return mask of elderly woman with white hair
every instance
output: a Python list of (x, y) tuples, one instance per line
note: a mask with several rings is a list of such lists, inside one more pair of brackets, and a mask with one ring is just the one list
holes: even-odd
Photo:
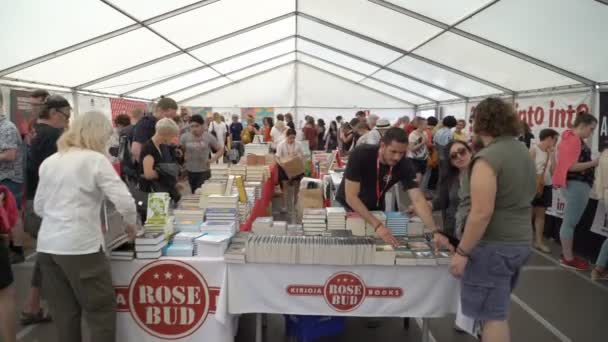
[(179, 126), (171, 119), (165, 118), (160, 120), (156, 123), (154, 136), (148, 142), (143, 145), (140, 157), (140, 189), (146, 193), (159, 192), (168, 192), (174, 202), (178, 202), (181, 196), (178, 189), (177, 178), (179, 174), (179, 166), (177, 162), (175, 146), (171, 144), (177, 137), (180, 131)]
[(112, 202), (127, 224), (127, 232), (132, 240), (136, 232), (136, 209), (134, 200), (105, 154), (107, 143), (112, 133), (111, 123), (102, 113), (90, 112), (76, 118), (67, 132), (62, 135), (58, 142), (58, 152), (49, 157), (42, 163), (39, 171), (40, 179), (34, 202), (35, 212), (42, 218), (37, 247), (38, 257), (44, 281), (42, 286), (48, 295), (49, 307), (56, 322), (59, 341), (70, 342), (82, 341), (81, 320), (84, 310), (90, 333), (90, 341), (95, 342), (114, 341), (116, 328), (115, 299), (109, 264), (104, 251), (105, 247), (101, 226), (100, 213), (103, 200), (107, 198)]

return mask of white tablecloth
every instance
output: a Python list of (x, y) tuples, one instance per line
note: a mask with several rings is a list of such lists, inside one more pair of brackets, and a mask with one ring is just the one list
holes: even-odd
[(230, 314), (257, 313), (316, 315), (334, 315), (375, 317), (441, 317), (457, 311), (460, 286), (458, 281), (449, 274), (447, 267), (364, 266), (287, 265), (271, 264), (228, 264), (228, 310)]
[(236, 326), (234, 318), (221, 309), (216, 309), (219, 298), (224, 295), (226, 275), (226, 265), (222, 259), (184, 258), (175, 259), (163, 258), (156, 260), (112, 261), (113, 280), (117, 296), (117, 341), (165, 341), (169, 340), (229, 342), (233, 341)]

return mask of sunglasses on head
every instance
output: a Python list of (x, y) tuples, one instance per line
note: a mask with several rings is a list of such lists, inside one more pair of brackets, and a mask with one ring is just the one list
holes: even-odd
[(452, 160), (456, 160), (460, 157), (464, 157), (467, 153), (468, 151), (466, 148), (462, 147), (450, 154), (450, 159)]

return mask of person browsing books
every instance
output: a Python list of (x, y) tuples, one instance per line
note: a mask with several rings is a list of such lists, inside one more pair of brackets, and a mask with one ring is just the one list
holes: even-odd
[(379, 146), (365, 145), (356, 148), (351, 154), (341, 183), (335, 199), (348, 210), (356, 212), (367, 222), (373, 226), (378, 236), (391, 245), (397, 246), (398, 242), (389, 230), (370, 211), (385, 209), (384, 200), (386, 192), (396, 183), (400, 183), (408, 193), (415, 209), (422, 221), (432, 232), (436, 247), (444, 246), (452, 250), (447, 237), (438, 233), (438, 227), (433, 218), (431, 209), (423, 194), (415, 181), (416, 171), (411, 161), (405, 158), (408, 148), (408, 138), (406, 133), (401, 129), (393, 127), (387, 130), (382, 139)]

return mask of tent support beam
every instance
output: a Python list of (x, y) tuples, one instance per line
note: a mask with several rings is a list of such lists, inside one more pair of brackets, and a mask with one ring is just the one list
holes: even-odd
[[(4, 85), (10, 87), (19, 87), (30, 88), (34, 89), (37, 87), (50, 87), (62, 89), (58, 91), (63, 92), (70, 92), (75, 91), (79, 94), (90, 95), (97, 95), (105, 97), (124, 98), (148, 102), (152, 99), (133, 96), (122, 96), (115, 94), (104, 92), (98, 91), (80, 90), (72, 88), (68, 86), (61, 85), (49, 83), (26, 80), (8, 77), (0, 77), (0, 85)], [(33, 87), (29, 87), (26, 85), (17, 85), (5, 83), (1, 83), (3, 80), (11, 82), (18, 82), (28, 84)]]
[[(298, 117), (297, 109), (298, 107), (298, 100), (299, 90), (298, 83), (299, 76), (298, 78), (299, 68), (297, 63), (294, 66), (294, 107), (295, 115), (294, 119), (297, 123)], [(298, 29), (299, 22), (298, 17), (296, 14), (295, 20), (295, 36), (298, 37), (299, 27)], [(295, 57), (297, 62), (298, 57), (298, 49), (299, 51), (298, 39), (295, 39)], [(295, 0), (295, 7), (296, 13), (299, 11), (299, 0)]]
[[(305, 55), (323, 62), (351, 72), (361, 76), (364, 76), (370, 79), (384, 84), (395, 88), (413, 95), (435, 103), (440, 103), (436, 100), (417, 93), (389, 82), (384, 81), (370, 76), (366, 76), (365, 74), (360, 72), (338, 64), (332, 62), (320, 57), (313, 54), (307, 53), (308, 52), (299, 51), (300, 54)], [(356, 83), (362, 83), (360, 81)]]
[[(274, 60), (294, 53), (296, 51), (289, 51), (291, 52), (284, 53), (264, 60), (259, 62), (254, 63), (230, 72), (226, 75), (231, 75), (248, 69)], [(204, 84), (224, 77), (223, 75), (219, 75), (219, 76), (182, 88), (171, 92), (166, 94), (166, 96), (170, 96), (192, 88), (194, 88)]]
[[(376, 45), (378, 45), (402, 54), (408, 54), (408, 51), (402, 49), (370, 37), (345, 28), (341, 26), (334, 24), (313, 16), (300, 12), (297, 14), (304, 18), (350, 35), (367, 41)], [(416, 59), (459, 75), (502, 91), (506, 93), (513, 93), (513, 91), (507, 88), (489, 81), (448, 66), (432, 60), (425, 58), (414, 53), (408, 55), (408, 56)]]
[(148, 30), (171, 45), (178, 49), (178, 50), (194, 59), (200, 63), (204, 66), (208, 67), (220, 74), (226, 77), (226, 75), (223, 75), (220, 71), (215, 69), (211, 66), (207, 64), (203, 61), (180, 46), (151, 27), (147, 24), (139, 20), (138, 19), (114, 4), (107, 0), (99, 0), (113, 9), (130, 19), (136, 22), (144, 28)]
[[(125, 27), (81, 42), (65, 48), (49, 53), (0, 71), (0, 77), (4, 76), (49, 60), (78, 50), (130, 32), (142, 27), (138, 22)], [(157, 16), (141, 22), (148, 25), (167, 19), (192, 10), (214, 3), (221, 0), (204, 0)]]
[(294, 61), (287, 62), (277, 66), (268, 69), (254, 74), (246, 77), (242, 79), (236, 80), (229, 83), (209, 90), (193, 96), (185, 99), (179, 100), (178, 103), (183, 103), (199, 97), (203, 96), (207, 94), (233, 85), (262, 75), (271, 72), (280, 68), (291, 64), (296, 63), (295, 59)]
[(343, 77), (334, 73), (318, 67), (302, 61), (296, 61), (299, 63), (307, 66), (316, 70), (332, 76), (340, 79), (347, 82), (372, 91), (399, 101), (416, 108), (416, 105), (403, 99), (402, 99), (390, 94), (388, 94), (377, 89), (364, 85)]
[(595, 82), (582, 76), (556, 66), (544, 61), (489, 40), (462, 30), (455, 27), (451, 27), (444, 23), (425, 16), (421, 14), (383, 0), (367, 0), (373, 3), (386, 8), (408, 16), (445, 30), (497, 50), (556, 73), (587, 85), (595, 85)]
[[(249, 50), (238, 53), (210, 63), (204, 66), (200, 66), (183, 72), (154, 82), (149, 84), (129, 91), (122, 95), (127, 95), (135, 93), (166, 82), (183, 76), (206, 68), (210, 66), (216, 65), (238, 57), (251, 53), (264, 48), (278, 44), (282, 42), (293, 38), (293, 36), (282, 38), (277, 40), (254, 48)], [(218, 72), (219, 76), (224, 76), (223, 74)]]
[[(254, 30), (291, 17), (295, 15), (295, 12), (291, 12), (248, 27), (244, 28), (210, 40), (204, 42), (185, 49), (188, 52), (231, 38), (235, 36), (249, 32)], [(89, 87), (92, 85), (108, 80), (122, 75), (154, 64), (183, 54), (179, 51), (178, 51), (128, 68), (122, 70), (102, 77), (77, 86), (76, 87), (77, 89), (81, 89)]]
[[(347, 52), (306, 37), (298, 36), (298, 38), (330, 50), (335, 52), (360, 61), (374, 66), (378, 68), (385, 67), (382, 65), (356, 55), (351, 54)], [(438, 86), (428, 82), (412, 76), (393, 69), (387, 67), (385, 70), (395, 74), (415, 81), (451, 95), (464, 100), (466, 96)], [(438, 100), (428, 99), (433, 102), (437, 102)], [(429, 99), (423, 96), (421, 97)]]
[[(497, 3), (497, 2), (501, 0), (495, 0), (484, 5), (458, 21), (444, 29), (435, 35), (429, 38), (413, 48), (406, 54), (402, 55), (385, 65), (386, 68), (401, 59), (413, 53), (420, 48), (434, 40), (445, 33), (456, 27), (461, 23), (467, 20), (483, 11)], [(368, 76), (372, 76), (385, 68), (381, 68)], [(363, 80), (359, 81), (362, 82)]]

